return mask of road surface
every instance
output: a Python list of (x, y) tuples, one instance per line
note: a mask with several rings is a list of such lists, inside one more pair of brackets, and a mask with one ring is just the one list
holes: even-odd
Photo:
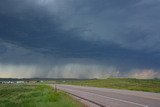
[[(114, 89), (101, 88), (89, 87), (76, 86), (70, 85), (60, 85), (56, 84), (56, 88), (60, 90), (62, 90), (72, 95), (87, 101), (96, 105), (100, 107), (160, 107), (160, 94), (158, 93), (141, 92), (137, 91), (120, 90)], [(55, 86), (54, 84), (53, 86)]]

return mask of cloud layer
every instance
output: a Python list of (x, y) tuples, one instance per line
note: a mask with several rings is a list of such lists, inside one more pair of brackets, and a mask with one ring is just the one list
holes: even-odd
[[(152, 74), (159, 74), (160, 55), (159, 52), (160, 47), (159, 43), (160, 35), (159, 27), (160, 29), (160, 17), (159, 13), (160, 5), (160, 0), (124, 0), (120, 1), (114, 0), (64, 0), (27, 0), (23, 1), (19, 0), (1, 0), (0, 3), (0, 72), (1, 77), (17, 77), (33, 77), (37, 75), (39, 77), (61, 77), (90, 78), (103, 78), (103, 75), (109, 76), (134, 77), (138, 77), (144, 74), (142, 77), (151, 78), (158, 77)], [(137, 69), (139, 70), (137, 74)]]

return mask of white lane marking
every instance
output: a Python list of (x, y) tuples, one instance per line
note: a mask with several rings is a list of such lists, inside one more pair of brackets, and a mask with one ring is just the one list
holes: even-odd
[[(93, 94), (97, 96), (98, 96), (109, 99), (118, 101), (122, 102), (136, 105), (144, 107), (149, 107), (149, 106), (138, 103), (125, 100), (123, 100), (111, 97), (104, 96), (97, 94), (96, 94), (92, 92), (81, 91), (77, 90), (80, 92), (84, 92), (89, 94)], [(67, 89), (68, 90), (73, 91), (71, 90), (78, 91), (75, 89)], [(62, 87), (64, 86), (59, 86)], [(66, 88), (65, 86), (64, 89), (65, 88)], [(69, 87), (67, 87), (67, 88), (68, 88)], [(66, 90), (66, 89), (65, 89), (65, 90)]]
[[(149, 106), (138, 103), (133, 102), (125, 100), (123, 100), (111, 97), (104, 96), (96, 94), (94, 95), (96, 95), (107, 98), (113, 100), (115, 100), (123, 102), (132, 104), (141, 106), (146, 107), (147, 107)], [(93, 94), (94, 94), (94, 93), (93, 92)]]

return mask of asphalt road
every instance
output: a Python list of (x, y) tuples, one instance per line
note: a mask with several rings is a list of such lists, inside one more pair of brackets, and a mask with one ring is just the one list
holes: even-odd
[(141, 92), (137, 91), (120, 90), (114, 89), (101, 88), (89, 87), (76, 86), (70, 85), (60, 85), (56, 84), (56, 88), (60, 90), (62, 90), (71, 94), (77, 97), (81, 98), (97, 105), (97, 106), (104, 107), (160, 107), (160, 94), (158, 93)]

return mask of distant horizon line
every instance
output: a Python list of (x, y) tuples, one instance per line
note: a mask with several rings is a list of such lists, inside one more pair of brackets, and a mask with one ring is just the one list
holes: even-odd
[[(83, 79), (86, 80), (101, 79), (107, 79), (111, 78), (115, 78), (119, 79), (117, 78), (121, 79), (125, 78), (123, 79), (138, 79), (140, 78), (136, 78), (124, 77), (115, 77), (101, 78), (49, 78), (41, 77), (37, 77), (27, 78), (29, 77), (25, 78), (14, 78), (16, 77), (12, 78), (12, 77), (7, 78), (3, 77), (5, 78), (0, 77), (0, 81), (2, 79), (70, 79), (83, 80)], [(155, 79), (160, 79), (160, 78), (152, 78)]]

